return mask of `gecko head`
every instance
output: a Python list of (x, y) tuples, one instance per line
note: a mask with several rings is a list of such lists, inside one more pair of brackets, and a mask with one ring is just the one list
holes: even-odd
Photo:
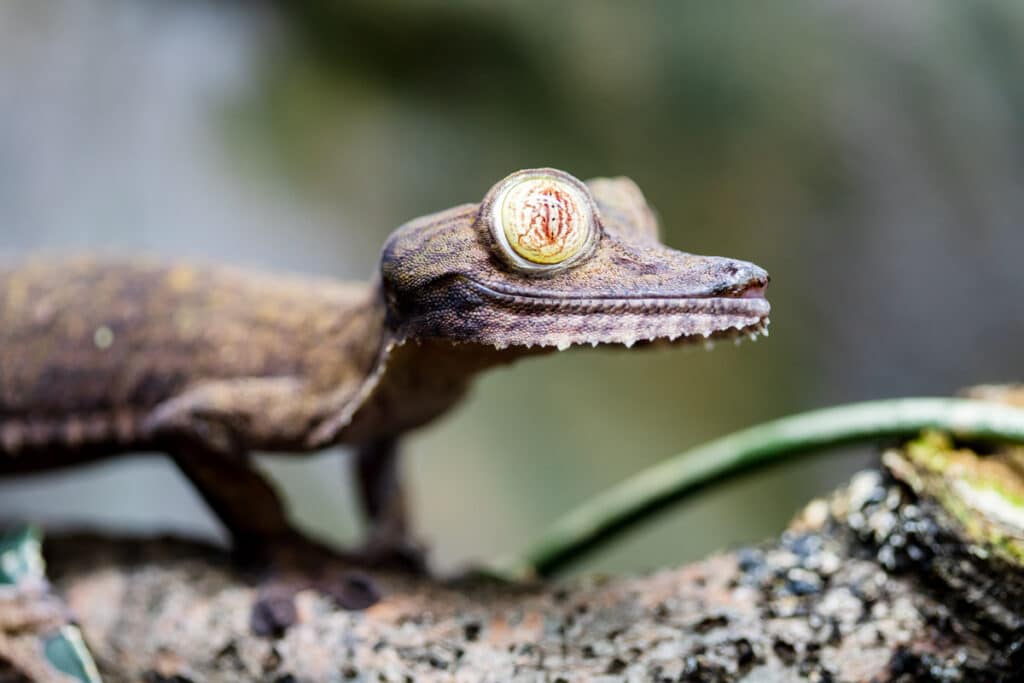
[(763, 269), (746, 261), (689, 254), (669, 248), (659, 242), (656, 218), (636, 184), (627, 178), (595, 179), (585, 183), (562, 171), (543, 168), (518, 171), (496, 184), (479, 204), (465, 205), (411, 221), (395, 231), (384, 247), (380, 267), (390, 326), (401, 340), (429, 340), (511, 347), (554, 347), (663, 341), (690, 342), (764, 332), (770, 308), (764, 296), (769, 277)]

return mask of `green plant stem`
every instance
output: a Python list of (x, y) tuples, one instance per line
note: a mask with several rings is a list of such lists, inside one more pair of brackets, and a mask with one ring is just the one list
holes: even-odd
[(726, 479), (818, 449), (862, 441), (894, 437), (910, 437), (926, 429), (940, 429), (962, 439), (1006, 441), (1024, 443), (1024, 410), (996, 403), (975, 400), (944, 398), (906, 398), (856, 403), (794, 415), (751, 427), (684, 452), (648, 469), (589, 500), (562, 517), (537, 538), (519, 559), (499, 562), (497, 572), (505, 576), (551, 575), (629, 528), (669, 506)]

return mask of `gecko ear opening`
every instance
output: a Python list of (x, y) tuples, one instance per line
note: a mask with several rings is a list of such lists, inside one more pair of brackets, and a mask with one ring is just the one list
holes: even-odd
[(488, 231), (496, 253), (512, 270), (529, 275), (551, 275), (581, 262), (592, 254), (601, 234), (601, 226), (596, 205), (588, 187), (570, 174), (554, 169), (543, 168), (522, 170), (507, 177), (490, 189), (481, 206), (479, 219)]

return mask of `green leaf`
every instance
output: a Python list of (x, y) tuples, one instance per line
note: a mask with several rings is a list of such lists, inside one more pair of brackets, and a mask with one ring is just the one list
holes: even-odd
[(46, 658), (54, 668), (85, 683), (101, 683), (101, 679), (94, 661), (85, 644), (80, 631), (77, 627), (69, 625), (64, 627), (57, 633), (44, 639), (44, 650)]
[(43, 579), (45, 575), (45, 566), (41, 551), (41, 534), (35, 527), (27, 526), (21, 526), (0, 536), (0, 585), (16, 585), (28, 579)]

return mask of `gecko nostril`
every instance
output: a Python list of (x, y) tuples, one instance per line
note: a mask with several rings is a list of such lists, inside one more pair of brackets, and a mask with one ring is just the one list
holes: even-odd
[(763, 269), (752, 264), (735, 264), (730, 267), (731, 273), (735, 278), (737, 285), (754, 286), (763, 286), (767, 285), (769, 278), (768, 273)]
[(768, 273), (756, 265), (740, 261), (733, 261), (721, 265), (722, 281), (721, 285), (714, 294), (735, 297), (762, 297), (769, 280)]

